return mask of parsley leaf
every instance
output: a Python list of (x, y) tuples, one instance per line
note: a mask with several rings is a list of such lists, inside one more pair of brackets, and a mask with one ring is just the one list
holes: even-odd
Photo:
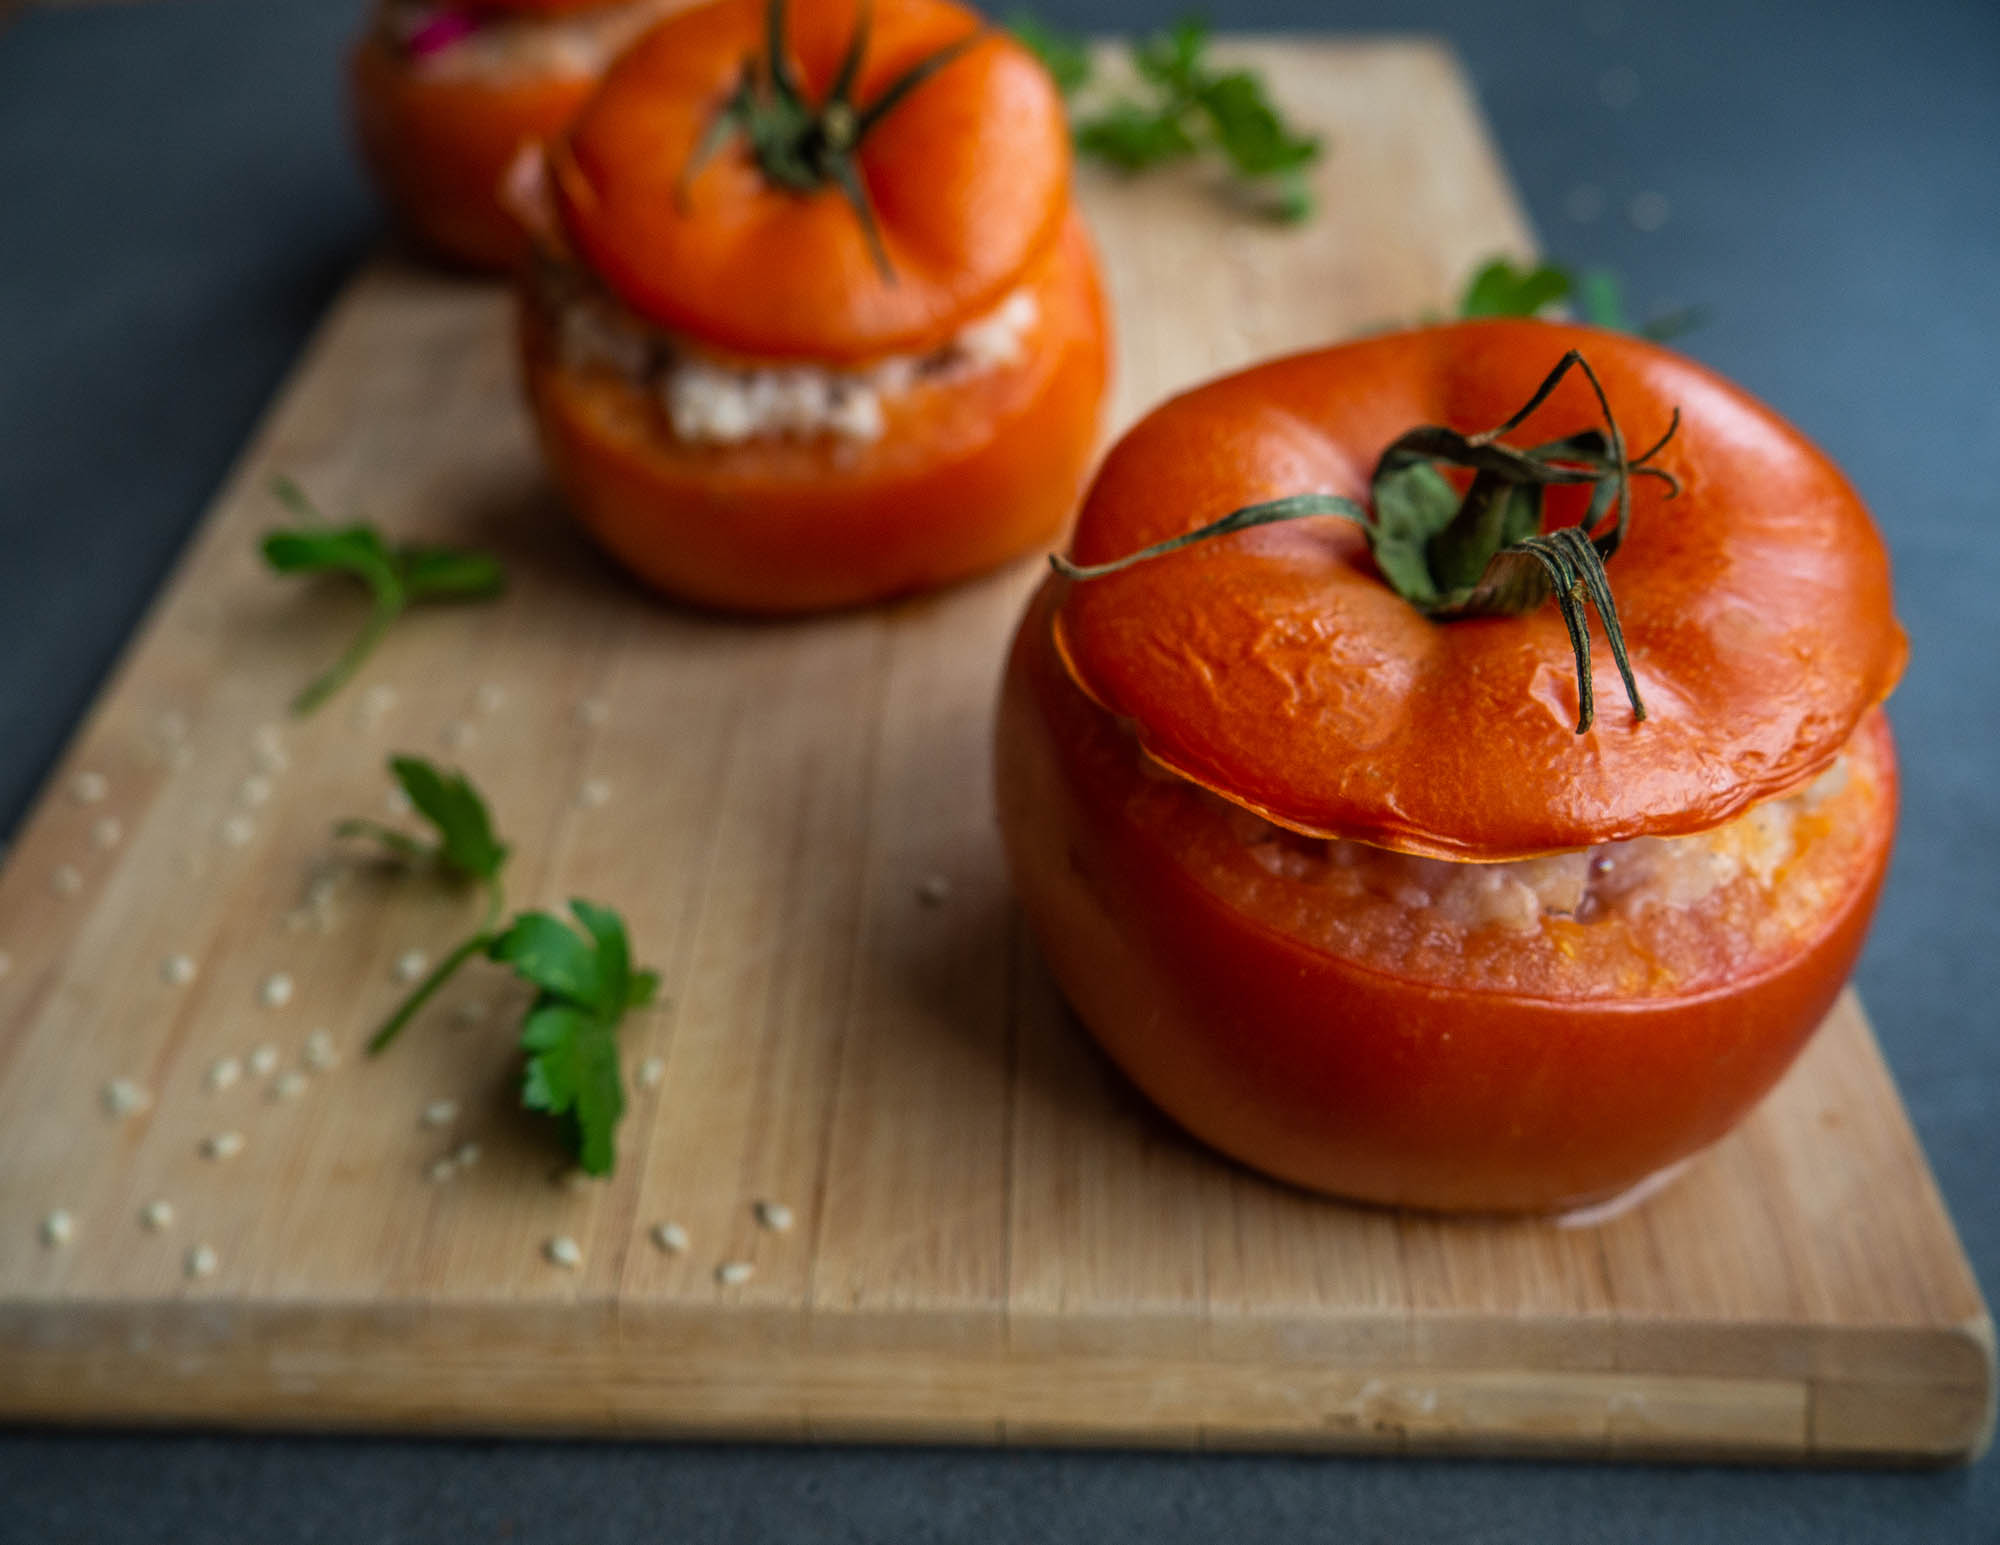
[(593, 1175), (609, 1174), (615, 1159), (615, 1130), (625, 1108), (616, 1035), (626, 1010), (651, 1003), (659, 982), (655, 972), (632, 972), (625, 925), (615, 912), (575, 898), (570, 908), (585, 930), (581, 934), (559, 919), (538, 911), (523, 914), (489, 944), (488, 955), (539, 989), (519, 1039), (527, 1060), (522, 1092), (522, 1105), (557, 1116), (582, 1169)]
[(281, 476), (273, 481), (273, 494), (308, 525), (270, 531), (262, 541), (262, 554), (273, 571), (282, 575), (349, 575), (367, 586), (373, 605), (362, 632), (331, 667), (296, 696), (291, 710), (302, 716), (315, 710), (353, 676), (396, 620), (412, 603), (429, 600), (471, 600), (492, 598), (504, 588), (504, 570), (497, 559), (486, 553), (427, 547), (390, 547), (374, 527), (364, 524), (341, 527), (330, 526), (294, 480)]
[(1462, 317), (1535, 317), (1562, 303), (1571, 302), (1585, 321), (1610, 330), (1635, 333), (1655, 341), (1665, 341), (1698, 327), (1706, 316), (1699, 307), (1661, 315), (1634, 327), (1624, 305), (1622, 286), (1615, 272), (1600, 267), (1576, 272), (1552, 263), (1518, 267), (1505, 258), (1494, 258), (1482, 266), (1469, 281), (1461, 297), (1457, 313)]

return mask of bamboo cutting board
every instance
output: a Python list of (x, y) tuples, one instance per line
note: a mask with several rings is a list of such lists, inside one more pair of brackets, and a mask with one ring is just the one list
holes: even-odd
[[(701, 618), (647, 600), (584, 547), (550, 504), (517, 404), (502, 295), (379, 262), (341, 300), (18, 839), (0, 893), (0, 1417), (382, 1428), (698, 1432), (762, 1436), (1932, 1460), (1977, 1451), (1992, 1420), (1992, 1336), (1984, 1307), (1856, 1001), (1847, 997), (1792, 1076), (1751, 1122), (1651, 1202), (1596, 1227), (1438, 1219), (1338, 1206), (1265, 1182), (1200, 1150), (1142, 1107), (1065, 1015), (1009, 904), (989, 811), (987, 725), (1003, 643), (1039, 565), (883, 611), (776, 626)], [(1280, 233), (1228, 216), (1197, 177), (1086, 187), (1122, 322), (1118, 424), (1170, 390), (1254, 357), (1441, 305), (1476, 260), (1530, 238), (1450, 56), (1431, 44), (1288, 42), (1242, 48), (1332, 141), (1316, 224)], [(379, 1062), (357, 1046), (402, 990), (393, 966), (409, 949), (438, 954), (472, 923), (467, 902), (333, 851), (332, 818), (388, 815), (383, 759), (402, 748), (460, 762), (488, 792), (511, 840), (516, 906), (587, 894), (623, 909), (671, 1001), (628, 1028), (628, 1064), (660, 1059), (658, 1087), (634, 1090), (615, 1179), (580, 1187), (555, 1180), (547, 1130), (515, 1109), (517, 990), (477, 966)], [(412, 616), (353, 689), (304, 724), (282, 706), (357, 624), (355, 599), (274, 582), (255, 558), (274, 470), (402, 535), (495, 546), (517, 579), (502, 604)], [(267, 1046), (305, 1085), (262, 1073), (210, 1090), (211, 1064)], [(343, 1053), (331, 1069), (301, 1063), (317, 1028)], [(147, 1097), (121, 1116), (103, 1104), (117, 1078)], [(757, 1201), (789, 1207), (788, 1231), (759, 1225)], [(581, 1248), (573, 1270), (544, 1256), (558, 1235)], [(234, 1159), (202, 1155), (219, 1132), (242, 1134)], [(685, 1252), (651, 1241), (661, 1221), (685, 1228)], [(40, 1237), (54, 1209), (73, 1219), (66, 1243)], [(480, 1161), (430, 1176), (469, 1141)]]

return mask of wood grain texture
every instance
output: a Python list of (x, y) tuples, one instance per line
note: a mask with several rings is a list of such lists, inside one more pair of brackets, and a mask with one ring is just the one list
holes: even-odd
[[(551, 505), (518, 406), (502, 296), (381, 262), (337, 306), (50, 784), (0, 883), (0, 1409), (8, 1418), (337, 1426), (1839, 1459), (1949, 1460), (1980, 1448), (1992, 1420), (1992, 1338), (1985, 1310), (1861, 1013), (1851, 996), (1756, 1118), (1652, 1202), (1597, 1228), (1416, 1217), (1327, 1203), (1261, 1180), (1195, 1147), (1142, 1105), (1069, 1020), (1009, 904), (990, 813), (986, 747), (1001, 648), (1037, 566), (881, 611), (783, 625), (724, 622), (652, 603), (587, 550)], [(1449, 55), (1425, 43), (1246, 43), (1241, 48), (1337, 145), (1318, 177), (1325, 214), (1302, 232), (1227, 217), (1199, 174), (1086, 186), (1122, 322), (1117, 420), (1220, 368), (1440, 305), (1475, 260), (1531, 241)], [(409, 948), (441, 953), (472, 920), (473, 902), (333, 850), (333, 816), (387, 816), (383, 759), (398, 748), (458, 759), (494, 799), (518, 905), (588, 894), (622, 908), (671, 1001), (629, 1029), (627, 1063), (662, 1059), (660, 1087), (635, 1092), (613, 1181), (555, 1184), (547, 1132), (514, 1109), (516, 988), (477, 967), (380, 1062), (358, 1057), (360, 1039), (402, 991), (391, 966)], [(412, 616), (354, 688), (304, 724), (282, 706), (357, 624), (353, 597), (274, 583), (254, 556), (274, 469), (402, 534), (497, 546), (517, 579), (504, 604)], [(345, 1054), (288, 1101), (264, 1077), (209, 1091), (211, 1062), (270, 1043), (290, 1068), (321, 1026)], [(146, 1110), (114, 1119), (100, 1091), (121, 1076), (152, 1092)], [(466, 1139), (484, 1156), (440, 1184), (426, 1170)], [(264, 1007), (258, 985), (277, 970), (297, 984), (288, 1006)], [(758, 1227), (758, 1198), (792, 1207), (788, 1233)], [(672, 1218), (692, 1248), (665, 1254), (647, 1230)], [(238, 1158), (203, 1158), (205, 1136), (244, 1133)], [(541, 1254), (559, 1233), (583, 1248), (573, 1272)], [(38, 1238), (55, 1207), (76, 1224), (61, 1248)], [(420, 1119), (440, 1096), (462, 1107), (447, 1129)], [(197, 1242), (216, 1251), (212, 1277), (183, 1270)], [(176, 1211), (164, 1232), (138, 1221), (154, 1198)], [(176, 986), (160, 963), (181, 952), (199, 973)], [(79, 803), (78, 773), (102, 774), (107, 796)], [(726, 1260), (755, 1266), (737, 1287), (715, 1279)]]

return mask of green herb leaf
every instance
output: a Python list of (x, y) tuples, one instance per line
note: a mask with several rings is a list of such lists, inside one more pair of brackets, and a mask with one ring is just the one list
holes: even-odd
[(391, 770), (418, 813), (435, 826), (440, 839), (436, 855), (447, 868), (469, 880), (491, 880), (498, 875), (509, 854), (509, 847), (496, 838), (485, 801), (460, 772), (444, 773), (422, 758), (399, 756), (391, 759)]
[(391, 548), (372, 525), (330, 526), (294, 480), (280, 476), (273, 481), (273, 493), (285, 506), (312, 524), (269, 532), (260, 543), (263, 556), (274, 572), (287, 576), (346, 575), (360, 579), (368, 587), (373, 604), (368, 623), (341, 657), (293, 700), (292, 711), (302, 716), (315, 710), (353, 676), (403, 611), (416, 601), (486, 599), (498, 594), (504, 585), (504, 571), (496, 558), (483, 553), (424, 547)]
[(603, 1003), (599, 961), (594, 945), (557, 918), (543, 912), (529, 912), (518, 915), (507, 930), (495, 938), (488, 951), (489, 958), (510, 968), (547, 994), (594, 1011)]
[(1089, 83), (1094, 72), (1087, 41), (1080, 36), (1051, 26), (1030, 13), (1018, 10), (1009, 14), (1005, 22), (1006, 29), (1036, 56), (1048, 71), (1065, 98), (1072, 95)]
[(1240, 177), (1257, 178), (1298, 170), (1318, 159), (1321, 144), (1317, 137), (1291, 131), (1270, 99), (1261, 78), (1242, 71), (1225, 74), (1202, 85), (1197, 100), (1212, 124), (1215, 142)]
[(1576, 273), (1558, 265), (1544, 263), (1532, 268), (1518, 267), (1505, 258), (1495, 258), (1481, 267), (1467, 284), (1459, 302), (1458, 315), (1465, 318), (1541, 316), (1558, 304), (1569, 302), (1585, 322), (1614, 331), (1630, 332), (1657, 341), (1667, 341), (1701, 325), (1707, 319), (1703, 308), (1691, 307), (1659, 316), (1635, 327), (1625, 307), (1622, 284), (1614, 271), (1597, 267)]
[(1199, 145), (1176, 116), (1164, 114), (1136, 102), (1120, 99), (1093, 117), (1078, 120), (1073, 131), (1079, 151), (1130, 174), (1197, 153)]

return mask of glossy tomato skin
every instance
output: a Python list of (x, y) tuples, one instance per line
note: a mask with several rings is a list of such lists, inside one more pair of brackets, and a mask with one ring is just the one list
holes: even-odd
[(1256, 1168), (1308, 1188), (1369, 1202), (1461, 1211), (1550, 1211), (1610, 1197), (1722, 1136), (1776, 1082), (1826, 1014), (1856, 960), (1889, 856), (1894, 812), (1893, 755), (1879, 710), (1856, 732), (1878, 764), (1884, 793), (1835, 906), (1783, 957), (1739, 978), (1682, 996), (1561, 998), (1456, 989), (1315, 949), (1226, 906), (1198, 882), (1170, 841), (1130, 819), (1141, 774), (1127, 732), (1076, 688), (1050, 640), (1059, 582), (1049, 581), (1030, 608), (1010, 656), (999, 714), (996, 775), (1001, 825), (1016, 892), (1058, 982), (1084, 1023), (1139, 1089), (1198, 1138)]
[(551, 475), (573, 512), (601, 546), (638, 577), (669, 595), (722, 609), (775, 615), (856, 605), (922, 590), (972, 575), (1055, 540), (1072, 512), (1095, 446), (1108, 365), (1107, 320), (1096, 260), (1080, 218), (1070, 215), (1056, 244), (1022, 281), (1037, 302), (1038, 320), (1024, 361), (983, 371), (958, 384), (922, 388), (888, 405), (886, 433), (876, 442), (757, 440), (734, 446), (688, 445), (670, 436), (657, 408), (623, 382), (596, 379), (565, 367), (536, 306), (522, 306), (522, 342), (530, 401)]
[(372, 31), (355, 44), (348, 63), (352, 123), (365, 161), (400, 228), (426, 253), (453, 266), (494, 272), (508, 270), (527, 252), (527, 242), (516, 220), (503, 206), (498, 193), (509, 166), (522, 147), (557, 134), (589, 96), (595, 77), (571, 73), (489, 81), (417, 71)]

